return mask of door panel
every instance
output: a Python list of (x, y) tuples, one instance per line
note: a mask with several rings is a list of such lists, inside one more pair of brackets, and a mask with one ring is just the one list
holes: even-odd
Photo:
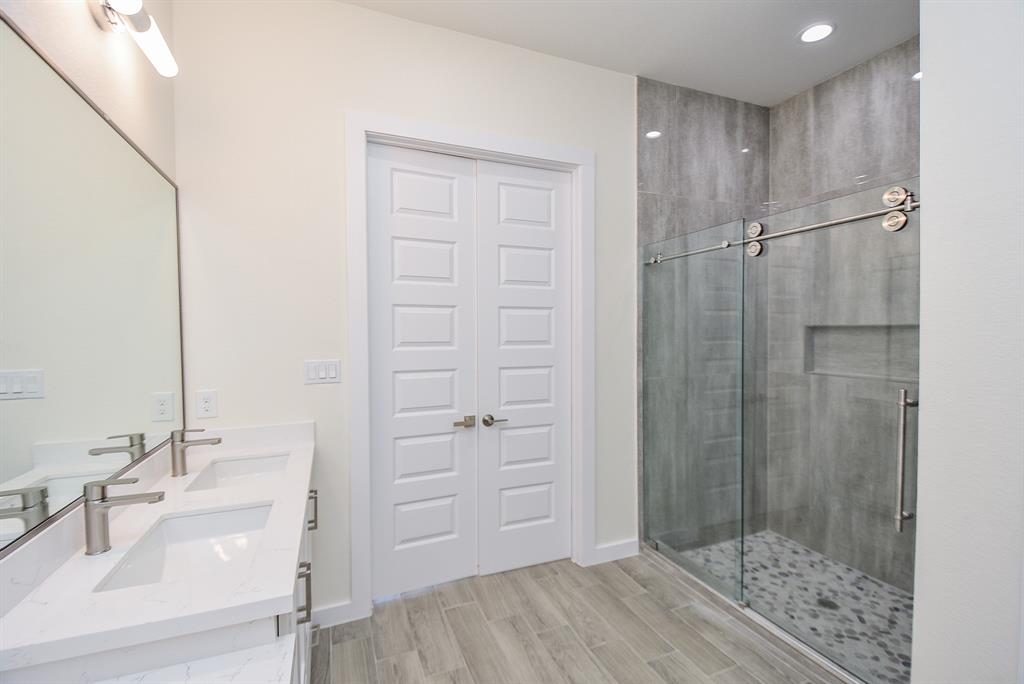
[(571, 177), (566, 173), (488, 162), (478, 162), (478, 307), (479, 413), (507, 421), (479, 427), (479, 515), (480, 573), (485, 574), (566, 557), (571, 553), (570, 510), (570, 323)]
[(477, 568), (476, 430), (453, 427), (453, 423), (476, 411), (476, 215), (475, 162), (462, 158), (372, 144), (368, 146), (368, 206), (371, 367), (371, 461), (373, 492), (373, 596), (384, 596), (476, 574)]

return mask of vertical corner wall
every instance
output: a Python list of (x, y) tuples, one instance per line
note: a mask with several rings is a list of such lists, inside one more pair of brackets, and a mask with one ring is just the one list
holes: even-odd
[(922, 195), (927, 198), (921, 249), (921, 386), (917, 569), (913, 657), (914, 684), (1005, 684), (1024, 680), (1022, 656), (1022, 561), (1024, 557), (1024, 138), (1024, 3), (995, 0), (921, 3), (922, 67), (921, 135)]

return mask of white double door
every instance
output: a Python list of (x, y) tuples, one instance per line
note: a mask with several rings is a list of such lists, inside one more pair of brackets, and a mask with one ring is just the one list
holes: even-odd
[(368, 145), (368, 193), (373, 595), (380, 597), (477, 574), (486, 574), (570, 556), (570, 437), (571, 177), (567, 173), (375, 144)]

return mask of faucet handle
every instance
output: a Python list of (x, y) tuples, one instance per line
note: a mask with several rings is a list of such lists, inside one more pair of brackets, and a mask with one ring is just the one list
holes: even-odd
[(128, 438), (129, 442), (129, 446), (135, 446), (144, 444), (145, 437), (145, 433), (128, 433), (124, 434), (110, 436), (106, 439), (111, 439)]
[(48, 494), (47, 486), (31, 486), (29, 487), (0, 491), (0, 497), (12, 496), (16, 496), (20, 497), (20, 510), (26, 510), (46, 501)]
[(171, 431), (171, 438), (173, 442), (181, 442), (185, 440), (185, 434), (188, 433), (202, 432), (205, 431), (205, 428), (192, 428), (190, 429), (183, 429), (175, 430)]
[(129, 478), (111, 479), (86, 482), (83, 487), (83, 494), (85, 499), (91, 501), (99, 501), (106, 497), (106, 488), (109, 486), (134, 484), (139, 482), (139, 478), (135, 477)]

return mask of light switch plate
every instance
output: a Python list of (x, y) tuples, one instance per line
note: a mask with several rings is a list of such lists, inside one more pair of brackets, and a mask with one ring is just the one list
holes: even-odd
[(0, 400), (39, 399), (44, 397), (44, 372), (40, 369), (0, 371)]
[(200, 390), (196, 392), (196, 412), (197, 418), (210, 418), (217, 417), (218, 413), (218, 394), (217, 390)]
[(151, 420), (155, 422), (162, 422), (173, 421), (175, 417), (175, 392), (156, 392), (151, 394)]
[(341, 382), (340, 364), (340, 360), (336, 359), (329, 359), (327, 360), (309, 360), (305, 361), (305, 384), (332, 384)]

